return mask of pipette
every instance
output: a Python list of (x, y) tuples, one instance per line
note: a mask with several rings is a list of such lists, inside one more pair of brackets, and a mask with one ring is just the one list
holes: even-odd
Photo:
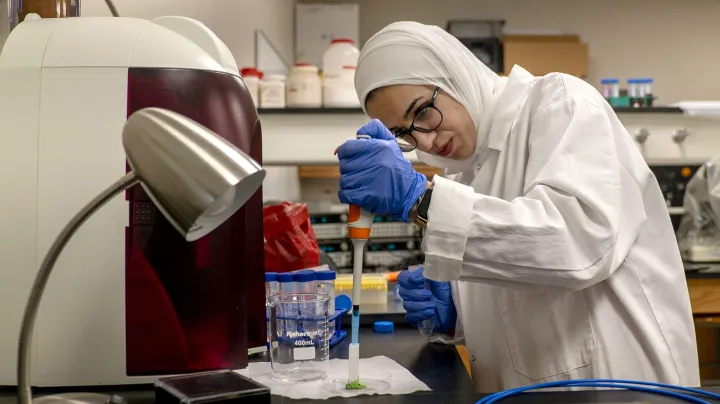
[[(357, 206), (351, 204), (349, 208), (348, 225), (348, 233), (353, 245), (353, 276), (352, 299), (353, 308), (352, 313), (351, 343), (349, 349), (349, 371), (347, 388), (356, 389), (365, 387), (360, 383), (359, 376), (359, 340), (358, 336), (359, 330), (360, 300), (363, 263), (364, 249), (370, 236), (372, 224), (374, 220), (374, 214), (364, 210)], [(358, 134), (357, 139), (368, 139), (370, 136)]]
[(358, 336), (359, 328), (360, 298), (362, 275), (364, 249), (371, 233), (371, 226), (374, 220), (374, 214), (364, 210), (359, 207), (351, 204), (349, 208), (348, 225), (348, 233), (353, 245), (353, 260), (352, 313), (351, 343), (349, 349), (349, 365), (348, 388), (362, 388), (359, 379), (359, 345)]

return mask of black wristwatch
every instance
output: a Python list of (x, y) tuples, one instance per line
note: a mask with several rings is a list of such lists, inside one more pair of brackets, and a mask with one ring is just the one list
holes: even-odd
[(423, 229), (427, 228), (428, 216), (428, 212), (431, 200), (433, 188), (430, 186), (417, 202), (416, 218), (414, 219), (414, 223)]

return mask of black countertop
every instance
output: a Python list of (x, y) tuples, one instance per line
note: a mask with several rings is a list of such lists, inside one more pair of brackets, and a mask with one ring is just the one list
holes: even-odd
[[(427, 344), (417, 330), (396, 323), (395, 333), (386, 335), (373, 333), (369, 328), (361, 328), (361, 357), (369, 357), (383, 355), (393, 359), (409, 370), (433, 390), (404, 396), (360, 396), (352, 398), (336, 398), (323, 401), (329, 404), (347, 403), (392, 404), (471, 404), (483, 397), (476, 392), (455, 347)], [(656, 396), (623, 391), (589, 391), (585, 392), (540, 393), (504, 400), (503, 404), (523, 403), (548, 404), (608, 403), (617, 404), (661, 403), (679, 403), (679, 401)], [(154, 404), (153, 392), (150, 386), (132, 386), (121, 388), (103, 388), (97, 391), (122, 395), (131, 404)], [(0, 388), (0, 404), (12, 404), (16, 401), (15, 388)], [(347, 358), (349, 342), (347, 339), (331, 350), (331, 358)], [(272, 404), (309, 403), (313, 400), (292, 400), (273, 395)], [(38, 389), (37, 394), (49, 394), (59, 391), (50, 389)], [(720, 388), (712, 391), (720, 392)]]

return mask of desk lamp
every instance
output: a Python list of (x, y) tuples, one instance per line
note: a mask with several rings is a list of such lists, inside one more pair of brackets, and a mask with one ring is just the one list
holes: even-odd
[[(145, 108), (131, 115), (123, 128), (122, 141), (130, 168), (129, 172), (83, 207), (62, 230), (47, 252), (34, 281), (23, 317), (18, 346), (18, 404), (29, 404), (33, 402), (31, 388), (31, 365), (33, 332), (43, 292), (56, 261), (66, 245), (83, 223), (112, 198), (139, 183), (166, 218), (189, 243), (208, 234), (232, 216), (260, 188), (266, 172), (250, 157), (205, 127), (179, 114), (159, 108)], [(113, 398), (104, 395), (85, 393), (71, 393), (37, 398), (34, 403), (86, 402), (99, 403), (113, 402)]]

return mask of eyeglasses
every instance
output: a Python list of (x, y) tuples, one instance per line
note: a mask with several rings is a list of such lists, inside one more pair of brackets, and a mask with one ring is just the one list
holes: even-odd
[(430, 133), (434, 131), (439, 127), (443, 120), (443, 115), (435, 106), (435, 101), (440, 89), (436, 86), (432, 96), (428, 102), (420, 106), (416, 111), (415, 116), (409, 128), (404, 128), (397, 130), (393, 133), (402, 152), (411, 152), (417, 148), (417, 139), (413, 136), (413, 132)]

